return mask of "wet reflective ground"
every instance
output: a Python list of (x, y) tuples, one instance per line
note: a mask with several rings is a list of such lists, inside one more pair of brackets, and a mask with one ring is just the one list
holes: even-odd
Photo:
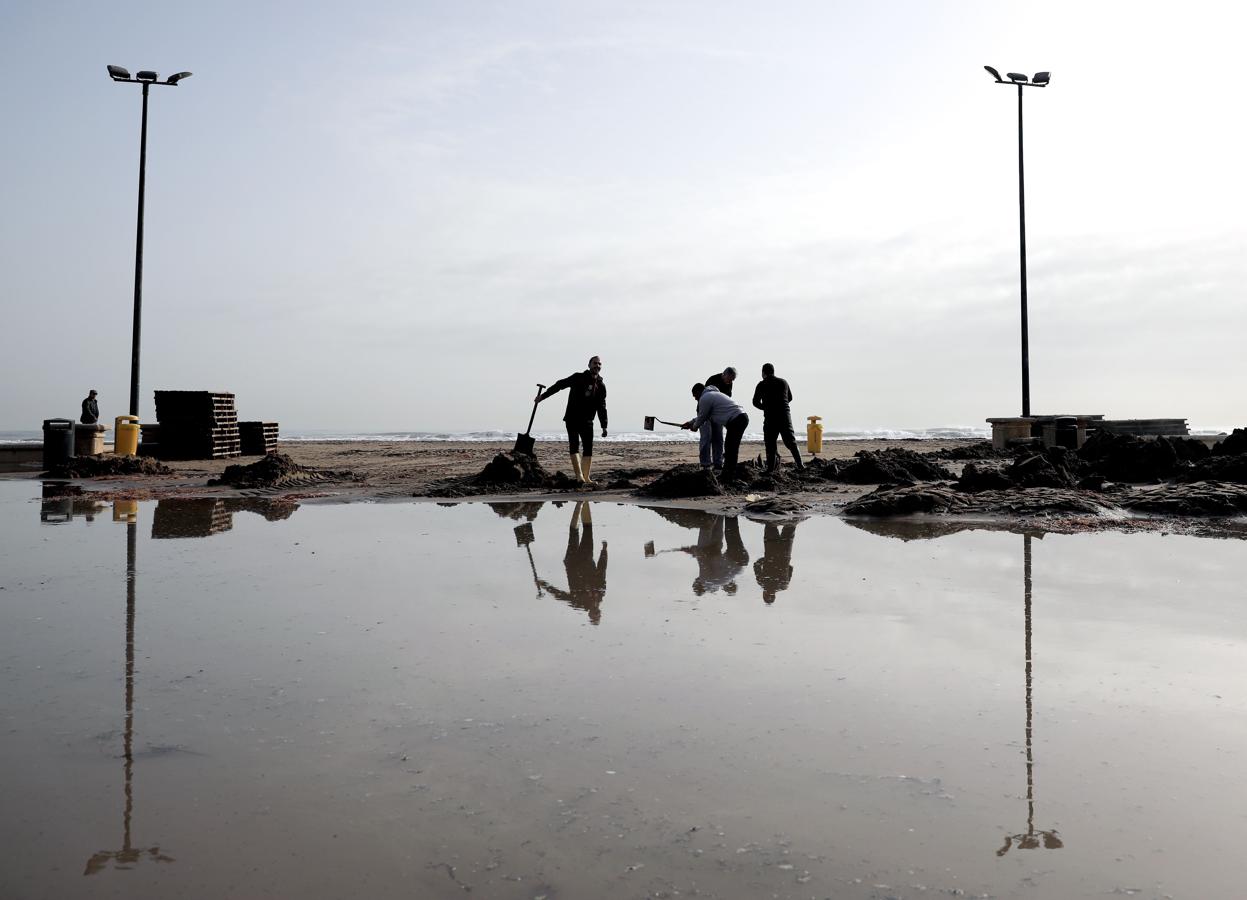
[(1247, 611), (1242, 584), (1247, 543), (1151, 535), (1032, 536), (974, 531), (929, 538), (918, 528), (865, 530), (832, 518), (777, 526), (705, 513), (596, 504), (304, 505), (215, 500), (106, 505), (23, 482), (0, 482), (0, 797), (0, 898), (547, 897), (1111, 897), (1239, 898), (1245, 894), (1239, 850), (1247, 836), (1247, 793), (1241, 772), (1247, 744)]

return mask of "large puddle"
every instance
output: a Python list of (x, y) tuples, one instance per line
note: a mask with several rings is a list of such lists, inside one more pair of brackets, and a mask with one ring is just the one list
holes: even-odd
[(0, 482), (0, 725), (2, 898), (500, 897), (1054, 897), (1238, 898), (1247, 894), (1238, 866), (1247, 832), (1247, 701), (1241, 687), (1247, 665), (1246, 542), (1139, 534), (1035, 535), (970, 531), (935, 537), (919, 529), (875, 533), (826, 517), (781, 526), (699, 512), (603, 504), (303, 505), (247, 500), (108, 504), (39, 495), (37, 482)]

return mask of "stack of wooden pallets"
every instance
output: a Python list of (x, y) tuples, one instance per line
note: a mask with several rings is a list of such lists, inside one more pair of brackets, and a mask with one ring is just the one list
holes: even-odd
[[(157, 427), (142, 425), (142, 434), (146, 454), (165, 459), (207, 459), (239, 456), (241, 448), (234, 394), (203, 391), (155, 391)], [(148, 447), (149, 439), (155, 446)]]
[(1106, 433), (1142, 436), (1185, 436), (1190, 434), (1187, 420), (1178, 418), (1165, 418), (1163, 419), (1145, 419), (1105, 420), (1093, 423), (1093, 427)]
[(241, 455), (245, 456), (258, 455), (265, 455), (273, 452), (277, 449), (278, 433), (278, 423), (272, 422), (246, 421), (238, 423), (241, 446)]

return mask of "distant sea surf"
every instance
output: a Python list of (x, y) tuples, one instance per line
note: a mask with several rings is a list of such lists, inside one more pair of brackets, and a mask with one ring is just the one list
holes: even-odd
[[(516, 432), (495, 430), (430, 432), (416, 431), (373, 432), (329, 429), (300, 429), (281, 430), (280, 439), (287, 442), (305, 441), (398, 442), (402, 441), (508, 443), (514, 440)], [(943, 426), (918, 429), (891, 428), (826, 430), (823, 440), (913, 440), (988, 439), (991, 431), (985, 427), (963, 426)], [(681, 442), (697, 440), (697, 435), (661, 425), (663, 430), (611, 432), (605, 440), (609, 442)], [(0, 431), (0, 443), (42, 442), (41, 432), (33, 430)], [(538, 431), (533, 433), (537, 441), (562, 442), (567, 439), (564, 431)], [(1191, 435), (1209, 435), (1228, 434), (1231, 429), (1196, 427), (1192, 426)], [(745, 440), (762, 440), (761, 431), (745, 433)], [(804, 428), (798, 427), (798, 438), (804, 438)]]

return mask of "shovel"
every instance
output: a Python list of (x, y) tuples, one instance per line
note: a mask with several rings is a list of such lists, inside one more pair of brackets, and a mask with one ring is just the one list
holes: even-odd
[(653, 416), (644, 416), (644, 430), (653, 431), (656, 422), (667, 425), (679, 428), (683, 428), (682, 423), (667, 422), (669, 421), (659, 419)]
[[(539, 401), (539, 399), (534, 399), (533, 410), (526, 430), (523, 434), (518, 434), (514, 447), (513, 452), (519, 454), (534, 455), (535, 440), (531, 435), (531, 429)], [(542, 384), (537, 384), (539, 398), (541, 392), (546, 386)]]

